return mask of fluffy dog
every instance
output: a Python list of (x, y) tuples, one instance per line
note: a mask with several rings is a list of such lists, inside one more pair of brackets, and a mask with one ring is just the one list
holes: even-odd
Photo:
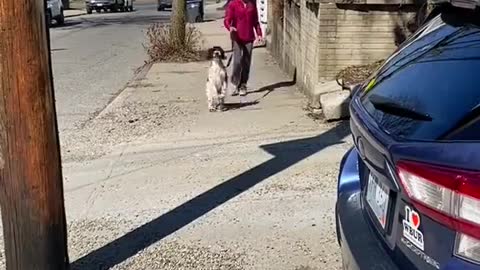
[(208, 108), (210, 112), (219, 111), (225, 110), (224, 101), (225, 95), (227, 90), (228, 82), (228, 76), (227, 72), (226, 67), (223, 62), (224, 59), (226, 59), (224, 50), (220, 47), (216, 46), (208, 50), (209, 59), (211, 59), (211, 63), (208, 72), (206, 87), (206, 92), (208, 103)]

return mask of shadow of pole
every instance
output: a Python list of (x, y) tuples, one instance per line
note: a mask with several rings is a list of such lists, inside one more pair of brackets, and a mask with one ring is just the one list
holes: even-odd
[(263, 150), (273, 155), (271, 159), (247, 171), (224, 182), (201, 194), (159, 217), (139, 227), (102, 247), (84, 256), (71, 264), (71, 269), (91, 270), (96, 269), (108, 269), (126, 260), (145, 248), (161, 240), (242, 193), (268, 178), (280, 172), (327, 147), (341, 143), (341, 139), (349, 134), (349, 129), (339, 125), (318, 136), (261, 146)]

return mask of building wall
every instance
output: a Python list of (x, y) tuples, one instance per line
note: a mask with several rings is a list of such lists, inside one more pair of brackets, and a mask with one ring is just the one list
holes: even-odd
[(318, 20), (318, 7), (314, 4), (308, 4), (304, 2), (301, 9), (301, 15), (303, 24), (300, 28), (300, 48), (302, 62), (300, 63), (301, 67), (297, 74), (298, 81), (301, 81), (305, 89), (312, 89), (318, 81), (319, 67), (320, 67), (319, 58), (320, 50), (319, 44), (321, 41), (319, 33), (321, 26)]
[[(295, 70), (295, 68), (300, 69), (302, 65), (301, 64), (301, 54), (302, 46), (300, 42), (301, 27), (301, 11), (300, 6), (292, 1), (285, 6), (285, 10), (284, 15), (285, 16), (283, 37), (284, 39), (284, 66), (285, 70), (289, 73), (293, 73)], [(297, 72), (298, 75), (298, 69)]]
[(320, 15), (318, 19), (320, 26), (318, 47), (319, 45), (319, 80), (326, 80), (333, 79), (338, 72), (347, 66), (366, 64), (388, 57), (396, 48), (398, 36), (397, 29), (401, 30), (404, 35), (408, 34), (405, 29), (405, 25), (416, 14), (412, 11), (400, 12), (396, 6), (391, 6), (383, 5), (379, 6), (365, 5), (367, 10), (353, 10), (359, 6), (349, 5), (339, 5), (332, 3), (320, 3)]
[[(388, 57), (395, 49), (402, 37), (398, 36), (410, 34), (406, 26), (416, 14), (415, 5), (411, 4), (377, 4), (380, 0), (376, 4), (356, 3), (342, 4), (323, 1), (314, 3), (309, 0), (285, 0), (283, 21), (268, 20), (272, 27), (270, 49), (286, 71), (290, 73), (296, 70), (297, 83), (305, 90), (306, 94), (311, 94), (319, 82), (334, 79), (339, 70), (352, 65), (367, 64)], [(275, 31), (281, 28), (282, 31)], [(396, 0), (387, 0), (391, 2)]]

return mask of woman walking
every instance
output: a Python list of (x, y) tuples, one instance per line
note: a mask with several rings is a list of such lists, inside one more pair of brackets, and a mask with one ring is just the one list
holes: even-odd
[(238, 95), (245, 96), (247, 93), (247, 84), (249, 76), (252, 56), (252, 51), (255, 40), (262, 42), (262, 33), (258, 17), (258, 13), (255, 0), (231, 0), (227, 7), (224, 22), (225, 27), (230, 33), (233, 46), (233, 70), (231, 78), (231, 85), (233, 85), (233, 95)]

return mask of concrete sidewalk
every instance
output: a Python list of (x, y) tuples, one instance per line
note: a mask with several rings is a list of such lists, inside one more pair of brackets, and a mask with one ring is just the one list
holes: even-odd
[(85, 10), (79, 9), (68, 9), (70, 10), (65, 10), (64, 13), (65, 18), (75, 17), (85, 15), (87, 14)]
[[(264, 48), (256, 48), (254, 52), (250, 93), (243, 101), (238, 97), (227, 99), (231, 110), (223, 113), (208, 113), (204, 87), (209, 63), (156, 64), (143, 76), (134, 81), (103, 111), (73, 137), (63, 141), (66, 209), (68, 218), (70, 254), (74, 269), (279, 269), (339, 269), (340, 264), (334, 229), (334, 212), (336, 175), (341, 156), (350, 146), (348, 129), (345, 125), (317, 122), (308, 117), (303, 109), (306, 99), (291, 85), (292, 78), (281, 73)], [(228, 49), (230, 43), (220, 20), (198, 25), (206, 40), (205, 46), (220, 45)]]

